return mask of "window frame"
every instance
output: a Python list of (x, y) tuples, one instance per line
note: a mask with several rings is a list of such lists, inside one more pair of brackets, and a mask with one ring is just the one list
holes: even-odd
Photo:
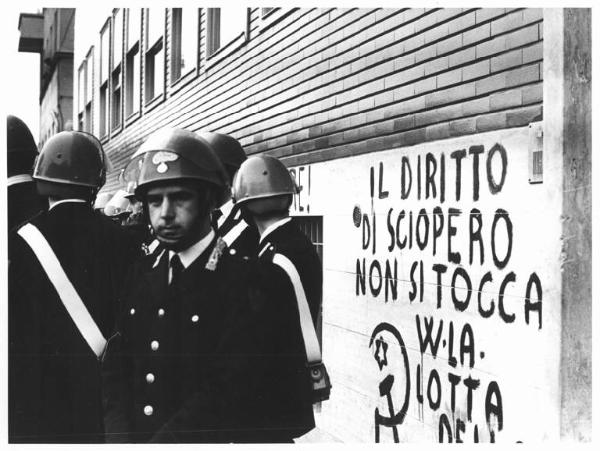
[[(250, 19), (250, 8), (246, 7), (246, 20), (245, 29), (237, 36), (223, 46), (220, 41), (220, 12), (221, 8), (217, 7), (215, 8), (206, 8), (206, 55), (207, 67), (214, 64), (243, 46), (249, 41)], [(218, 27), (219, 36), (217, 36), (219, 43), (215, 48), (215, 27)], [(218, 22), (216, 17), (218, 10)]]
[[(93, 108), (94, 94), (94, 46), (92, 45), (88, 51), (85, 58), (86, 69), (84, 103), (84, 131), (94, 134)], [(90, 95), (88, 100), (88, 89)], [(90, 81), (91, 86), (87, 86)]]
[[(150, 18), (148, 11), (151, 8), (143, 8), (143, 13), (142, 20), (144, 32), (142, 38), (144, 42), (144, 71), (143, 75), (144, 79), (143, 100), (143, 104), (147, 111), (153, 108), (164, 100), (166, 89), (166, 50), (165, 45), (167, 9), (163, 7), (164, 11), (161, 36), (153, 43), (148, 42), (149, 37), (148, 33), (149, 31), (148, 22)], [(154, 93), (156, 70), (156, 57), (162, 52), (161, 62), (162, 78), (161, 92), (158, 94)], [(149, 99), (148, 90), (151, 85), (152, 89), (152, 95)]]
[[(123, 104), (123, 91), (124, 83), (123, 79), (124, 71), (124, 50), (125, 36), (124, 27), (125, 23), (124, 18), (124, 8), (115, 8), (112, 15), (111, 40), (110, 49), (111, 47), (110, 70), (110, 101), (109, 124), (109, 131), (111, 136), (115, 135), (122, 130), (124, 121)], [(121, 32), (121, 49), (115, 49), (115, 38), (117, 32)], [(116, 18), (119, 13), (121, 14), (121, 30), (116, 30)], [(115, 55), (118, 51), (120, 58), (118, 63), (115, 67)], [(118, 123), (115, 124), (115, 117), (118, 113)], [(118, 100), (115, 98), (118, 90)]]
[(277, 10), (281, 8), (277, 7), (260, 7), (260, 18), (261, 20), (265, 20), (272, 14)]
[[(171, 87), (183, 85), (185, 81), (189, 81), (199, 75), (200, 69), (201, 31), (200, 29), (201, 17), (201, 9), (197, 7), (196, 24), (196, 29), (195, 62), (193, 66), (183, 73), (177, 68), (177, 64), (180, 64), (182, 43), (182, 16), (183, 8), (170, 8), (171, 20), (170, 61), (170, 83)], [(179, 14), (175, 14), (178, 10)]]
[(84, 58), (78, 68), (77, 73), (77, 118), (77, 130), (81, 131), (85, 130), (85, 121), (86, 99), (87, 67), (87, 60)]
[(269, 11), (263, 14), (263, 10), (268, 8), (259, 8), (259, 16), (258, 25), (256, 30), (259, 34), (263, 32), (280, 21), (291, 13), (300, 8), (293, 8), (271, 7)]
[[(142, 25), (143, 8), (130, 8), (124, 8), (126, 11), (126, 19), (124, 18), (124, 56), (123, 67), (123, 101), (124, 105), (123, 120), (124, 126), (128, 126), (141, 116), (142, 104), (142, 98), (141, 49)], [(130, 34), (131, 28), (130, 24), (131, 12), (132, 9), (139, 9), (139, 19), (137, 33), (132, 41)], [(138, 70), (137, 77), (135, 73), (130, 76), (130, 69), (133, 73), (135, 64), (130, 64), (130, 60), (134, 61), (137, 54), (138, 62)], [(137, 79), (137, 103), (134, 93), (136, 85), (135, 78)], [(128, 111), (128, 107), (130, 103), (130, 96), (131, 96), (132, 111)]]
[[(101, 142), (105, 142), (109, 137), (110, 125), (109, 121), (110, 111), (110, 84), (111, 72), (110, 68), (111, 56), (110, 52), (111, 42), (111, 16), (105, 22), (100, 31), (100, 51), (99, 86), (99, 125), (98, 136)], [(108, 48), (105, 49), (105, 33), (108, 33)], [(104, 60), (105, 54), (106, 50), (106, 61)], [(103, 67), (105, 62), (107, 67)]]

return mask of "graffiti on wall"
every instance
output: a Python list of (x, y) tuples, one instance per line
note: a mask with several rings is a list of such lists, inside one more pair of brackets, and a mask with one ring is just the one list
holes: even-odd
[[(356, 258), (354, 289), (356, 295), (377, 303), (407, 305), (413, 310), (414, 326), (402, 330), (387, 322), (379, 323), (372, 332), (369, 347), (381, 377), (378, 389), (383, 404), (374, 409), (375, 442), (379, 442), (383, 431), (390, 433), (395, 443), (399, 441), (399, 432), (411, 403), (422, 420), (426, 413), (437, 418), (437, 438), (438, 442), (495, 441), (505, 425), (501, 380), (473, 374), (488, 359), (493, 359), (477, 341), (473, 318), (480, 324), (495, 319), (506, 325), (522, 324), (540, 331), (543, 326), (542, 281), (535, 271), (521, 272), (511, 267), (514, 239), (519, 232), (512, 220), (510, 206), (488, 201), (501, 198), (509, 167), (509, 152), (499, 142), (491, 146), (475, 145), (447, 152), (404, 155), (391, 172), (382, 161), (366, 168), (369, 172), (369, 205), (356, 205), (350, 213), (363, 254)], [(418, 347), (413, 355), (420, 355), (420, 359), (410, 359), (403, 338), (411, 337)], [(451, 321), (442, 311), (449, 308), (456, 313)]]
[(293, 202), (291, 207), (295, 215), (296, 214), (310, 214), (311, 179), (311, 165), (307, 166), (300, 166), (289, 169), (289, 171), (298, 188), (298, 193), (293, 198)]

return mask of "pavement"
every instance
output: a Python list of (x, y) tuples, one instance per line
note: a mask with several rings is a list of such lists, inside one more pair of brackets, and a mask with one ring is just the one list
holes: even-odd
[(296, 444), (297, 443), (341, 443), (341, 440), (328, 433), (327, 432), (316, 427), (316, 428), (312, 430), (306, 434), (294, 440)]

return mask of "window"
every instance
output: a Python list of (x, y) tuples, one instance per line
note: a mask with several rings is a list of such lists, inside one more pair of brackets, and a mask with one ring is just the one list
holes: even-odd
[(207, 13), (207, 52), (209, 57), (221, 49), (236, 41), (244, 42), (248, 26), (248, 8), (234, 7), (227, 6), (218, 8), (208, 8)]
[(110, 18), (101, 31), (100, 44), (100, 103), (99, 108), (100, 112), (99, 123), (99, 134), (101, 138), (106, 136), (108, 133), (108, 89), (109, 67), (110, 43)]
[(59, 18), (58, 10), (57, 8), (54, 12), (53, 31), (53, 38), (54, 40), (53, 45), (54, 47), (54, 51), (60, 51), (59, 44), (59, 33), (60, 35)]
[(298, 8), (288, 8), (273, 7), (269, 8), (259, 8), (260, 16), (260, 21), (258, 21), (256, 32), (260, 33), (276, 24), (288, 15)]
[(261, 8), (261, 18), (263, 18), (267, 17), (270, 13), (276, 9), (277, 8), (272, 7), (268, 7), (266, 8)]
[(165, 8), (145, 9), (146, 24), (145, 69), (145, 102), (148, 103), (163, 93), (164, 85), (164, 54), (163, 39), (165, 19)]
[(176, 81), (191, 71), (196, 68), (198, 56), (198, 18), (199, 10), (196, 8), (174, 8), (172, 11), (172, 38), (171, 81)]
[(94, 49), (92, 45), (87, 55), (85, 63), (85, 111), (83, 119), (84, 127), (84, 131), (91, 133), (93, 133), (92, 120), (93, 81), (93, 71)]
[(125, 112), (127, 119), (139, 111), (140, 103), (140, 47), (141, 21), (141, 10), (138, 8), (127, 9), (127, 17), (126, 56), (125, 71), (126, 75), (125, 88)]
[(85, 87), (86, 79), (86, 61), (84, 60), (81, 64), (78, 70), (77, 100), (77, 107), (78, 117), (77, 130), (81, 131), (85, 129), (84, 117), (85, 105), (86, 85)]
[(111, 105), (111, 130), (118, 129), (121, 125), (122, 97), (122, 85), (121, 81), (122, 71), (123, 47), (123, 9), (119, 9), (114, 13), (113, 20), (113, 36), (112, 59), (112, 77), (111, 84), (112, 88)]

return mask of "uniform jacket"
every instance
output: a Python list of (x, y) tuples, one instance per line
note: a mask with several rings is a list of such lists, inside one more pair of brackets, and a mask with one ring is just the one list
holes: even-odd
[[(102, 440), (100, 364), (71, 319), (57, 293), (30, 247), (20, 236), (13, 232), (9, 238), (9, 321), (9, 442), (96, 442)], [(112, 327), (119, 293), (123, 290), (127, 270), (135, 256), (133, 248), (121, 230), (109, 220), (92, 211), (89, 205), (81, 203), (62, 203), (36, 217), (31, 221), (42, 233), (53, 249), (64, 270), (105, 337)]]
[(243, 218), (239, 209), (233, 208), (221, 208), (230, 213), (223, 213), (220, 209), (215, 212), (218, 217), (218, 223), (217, 234), (222, 237), (230, 249), (234, 249), (235, 252), (243, 256), (256, 256), (258, 252), (258, 248), (259, 234), (257, 228), (253, 225), (249, 225)]
[(7, 190), (8, 196), (8, 230), (10, 231), (15, 227), (29, 220), (39, 213), (48, 209), (47, 199), (42, 197), (37, 193), (35, 181), (27, 181), (29, 182), (16, 183), (8, 186)]
[(314, 324), (316, 325), (318, 317), (320, 313), (322, 293), (322, 265), (312, 243), (306, 236), (292, 221), (288, 222), (278, 227), (262, 238), (258, 247), (260, 252), (262, 249), (271, 245), (275, 248), (271, 251), (281, 253), (293, 263), (299, 273), (302, 284), (304, 288)]
[(267, 442), (289, 441), (314, 427), (309, 383), (297, 310), (289, 301), (292, 287), (278, 268), (235, 257), (225, 248), (215, 262), (216, 250), (225, 244), (216, 238), (203, 254), (186, 268), (173, 286), (167, 284), (167, 258), (165, 253), (156, 267), (140, 267), (117, 332), (108, 347), (105, 363), (106, 424), (107, 441), (124, 442)]
[(235, 250), (239, 255), (252, 257), (255, 258), (258, 253), (258, 244), (260, 236), (256, 227), (252, 225), (247, 224), (242, 220), (240, 224), (245, 225), (245, 228), (232, 241), (229, 247)]

